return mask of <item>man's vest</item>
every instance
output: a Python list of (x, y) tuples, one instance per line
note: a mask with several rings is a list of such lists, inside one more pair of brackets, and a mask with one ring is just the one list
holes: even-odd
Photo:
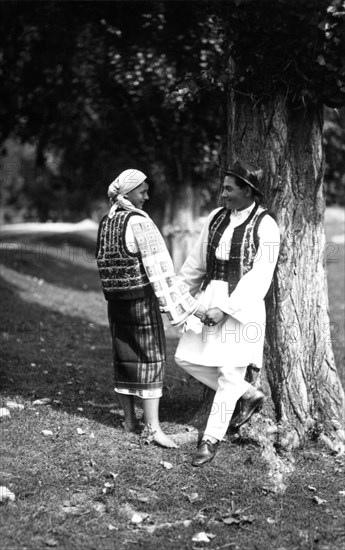
[(263, 217), (269, 214), (267, 210), (260, 206), (256, 205), (246, 220), (234, 229), (230, 249), (229, 259), (224, 261), (217, 259), (215, 254), (221, 238), (225, 230), (229, 223), (231, 211), (224, 208), (217, 212), (214, 217), (210, 222), (207, 248), (206, 267), (206, 275), (202, 286), (204, 290), (211, 280), (223, 280), (228, 282), (229, 290), (228, 288), (229, 295), (232, 293), (242, 276), (252, 268), (257, 251), (259, 247), (258, 230), (259, 225)]
[(99, 226), (97, 242), (96, 258), (103, 289), (106, 300), (133, 299), (138, 299), (150, 294), (153, 291), (140, 258), (140, 253), (131, 251), (127, 245), (125, 239), (126, 230), (128, 222), (131, 216), (140, 214), (131, 212), (126, 210), (118, 210), (111, 219), (106, 215), (101, 221)]

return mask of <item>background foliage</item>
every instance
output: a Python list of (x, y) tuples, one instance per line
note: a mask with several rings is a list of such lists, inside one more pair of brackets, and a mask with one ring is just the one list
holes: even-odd
[(268, 101), (279, 91), (299, 110), (309, 102), (322, 102), (327, 105), (325, 131), (327, 199), (330, 203), (343, 201), (344, 147), (343, 134), (345, 86), (344, 49), (345, 10), (343, 1), (309, 0), (303, 3), (284, 0), (251, 1), (231, 0), (227, 2), (102, 2), (1, 2), (1, 86), (0, 107), (2, 154), (2, 186), (3, 218), (10, 220), (14, 215), (40, 219), (79, 219), (86, 216), (97, 216), (97, 208), (103, 209), (107, 186), (122, 169), (135, 165), (149, 174), (153, 189), (151, 207), (160, 222), (168, 222), (165, 205), (171, 204), (172, 217), (175, 198), (182, 194), (187, 184), (192, 187), (195, 199), (191, 206), (195, 217), (214, 200), (219, 180), (218, 172), (222, 136), (225, 131), (225, 101), (230, 88), (251, 96), (255, 102)]

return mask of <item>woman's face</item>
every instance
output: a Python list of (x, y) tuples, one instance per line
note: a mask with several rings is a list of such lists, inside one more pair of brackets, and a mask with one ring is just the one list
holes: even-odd
[(252, 193), (250, 187), (247, 185), (242, 188), (237, 185), (235, 176), (230, 175), (226, 175), (223, 184), (221, 197), (225, 206), (229, 210), (242, 210), (246, 208), (252, 204), (253, 200)]
[(148, 190), (149, 187), (147, 182), (144, 182), (131, 191), (127, 193), (126, 192), (126, 196), (131, 203), (138, 209), (142, 209), (145, 202), (149, 199)]

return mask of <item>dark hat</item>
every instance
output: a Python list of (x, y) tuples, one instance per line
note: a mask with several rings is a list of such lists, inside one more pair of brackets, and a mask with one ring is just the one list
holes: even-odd
[(263, 194), (260, 183), (259, 176), (261, 176), (262, 172), (261, 170), (258, 170), (248, 166), (247, 167), (237, 160), (230, 168), (226, 169), (221, 169), (221, 172), (228, 175), (232, 175), (239, 178), (247, 184), (258, 194), (262, 196)]

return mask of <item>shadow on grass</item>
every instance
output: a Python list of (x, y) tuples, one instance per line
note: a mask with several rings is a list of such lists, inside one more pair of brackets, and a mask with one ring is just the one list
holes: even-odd
[[(90, 322), (77, 316), (70, 316), (36, 303), (27, 302), (20, 297), (16, 285), (1, 278), (1, 339), (2, 343), (1, 370), (1, 383), (3, 394), (8, 398), (22, 398), (30, 401), (40, 398), (50, 398), (52, 407), (74, 415), (79, 415), (113, 427), (120, 427), (123, 419), (121, 410), (116, 403), (116, 395), (113, 390), (113, 372), (110, 331), (107, 326)], [(168, 338), (167, 345), (169, 358), (166, 370), (164, 393), (161, 400), (160, 415), (162, 422), (179, 423), (188, 421), (192, 416), (202, 395), (201, 386), (186, 377), (173, 361), (173, 355), (176, 345), (176, 339)], [(100, 300), (105, 300), (100, 292)]]
[(40, 236), (35, 235), (19, 236), (14, 236), (3, 240), (1, 247), (0, 260), (3, 265), (20, 273), (43, 280), (60, 287), (88, 291), (101, 291), (101, 284), (98, 277), (95, 256), (96, 245), (94, 240), (83, 236), (69, 233)]

